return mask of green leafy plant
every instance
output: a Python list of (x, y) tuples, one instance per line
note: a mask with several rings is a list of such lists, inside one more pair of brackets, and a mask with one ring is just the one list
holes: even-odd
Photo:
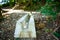
[(9, 4), (11, 7), (15, 5), (15, 0), (10, 0)]
[(45, 5), (41, 7), (40, 12), (41, 10), (42, 15), (51, 16), (54, 18), (52, 19), (56, 19), (57, 13), (58, 13), (60, 9), (58, 8), (60, 8), (59, 4), (60, 4), (58, 1), (52, 0), (46, 0), (46, 4)]

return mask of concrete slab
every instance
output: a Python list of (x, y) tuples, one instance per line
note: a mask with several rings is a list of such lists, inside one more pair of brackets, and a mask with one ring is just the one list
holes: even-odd
[(15, 30), (14, 37), (17, 38), (36, 38), (36, 35), (35, 24), (33, 15), (26, 14), (26, 15), (21, 18), (17, 21)]

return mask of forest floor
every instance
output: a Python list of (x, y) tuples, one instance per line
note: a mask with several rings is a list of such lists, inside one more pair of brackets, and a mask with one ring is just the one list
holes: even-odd
[[(11, 14), (9, 15), (5, 15), (4, 17), (5, 19), (1, 22), (0, 23), (0, 32), (1, 36), (0, 34), (0, 40), (14, 40), (14, 34), (16, 23), (16, 21), (20, 18), (26, 14), (21, 14), (23, 15), (19, 14)], [(37, 34), (36, 32), (37, 37), (36, 40), (58, 40), (53, 36), (52, 32), (53, 32), (55, 28), (58, 28), (52, 25), (54, 23), (50, 22), (51, 23), (46, 22), (45, 26), (46, 25), (45, 27), (41, 29), (42, 28), (38, 29), (37, 27), (39, 27), (38, 23), (39, 25), (40, 23), (39, 24), (40, 20), (41, 19), (37, 19), (37, 22), (35, 19), (35, 24), (37, 24), (36, 27), (36, 30)], [(46, 32), (46, 29), (52, 30), (50, 32)], [(43, 20), (42, 21), (44, 24)]]

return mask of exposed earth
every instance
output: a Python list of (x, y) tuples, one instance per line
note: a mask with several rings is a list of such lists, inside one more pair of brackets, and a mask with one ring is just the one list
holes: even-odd
[[(0, 35), (0, 40), (14, 40), (15, 38), (14, 39), (14, 34), (16, 23), (16, 21), (24, 15), (26, 14), (11, 14), (9, 15), (5, 15), (4, 17), (5, 19), (1, 22), (0, 23), (0, 31), (1, 37)], [(46, 19), (42, 18), (42, 21), (39, 17), (37, 21), (35, 17), (36, 30), (37, 34), (36, 32), (37, 37), (36, 40), (58, 40), (52, 35), (54, 34), (52, 34), (55, 28), (57, 28), (54, 23), (53, 25), (53, 22), (55, 21), (47, 22)], [(40, 29), (40, 26), (39, 26), (42, 22), (43, 25)], [(46, 23), (43, 22), (46, 21)], [(36, 14), (36, 16), (37, 16), (37, 15)], [(43, 27), (43, 28), (42, 29), (42, 27)], [(48, 31), (49, 30), (51, 31)]]

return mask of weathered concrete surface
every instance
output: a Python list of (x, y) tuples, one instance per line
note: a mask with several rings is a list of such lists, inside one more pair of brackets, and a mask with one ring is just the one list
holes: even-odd
[(25, 15), (17, 21), (15, 30), (14, 37), (17, 38), (36, 38), (36, 35), (35, 24), (34, 20), (33, 15), (29, 14), (31, 15), (27, 14)]

